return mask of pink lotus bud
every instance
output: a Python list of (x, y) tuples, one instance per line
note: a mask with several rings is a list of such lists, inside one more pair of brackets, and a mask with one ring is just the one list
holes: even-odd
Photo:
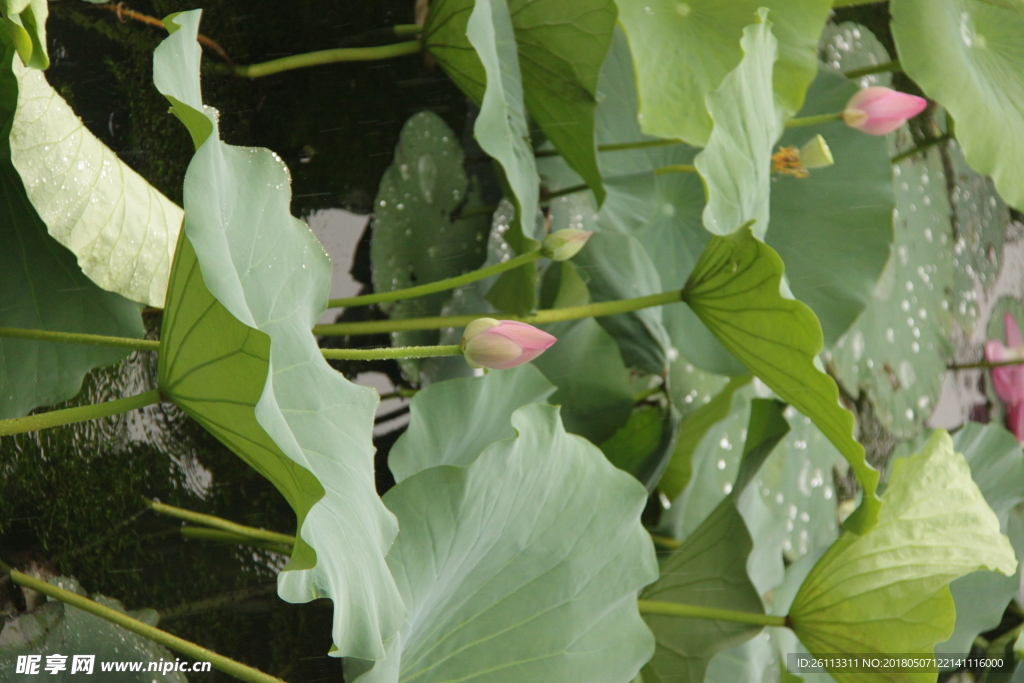
[[(1008, 428), (1017, 436), (1018, 440), (1024, 441), (1024, 364), (995, 367), (990, 370), (994, 389), (1001, 400), (1006, 404), (1007, 410), (1006, 420)], [(1007, 312), (1004, 317), (1006, 345), (996, 338), (985, 343), (985, 357), (988, 362), (995, 363), (1015, 360), (1024, 362), (1024, 344), (1020, 330), (1015, 319)]]
[(849, 101), (842, 115), (845, 122), (852, 127), (872, 135), (883, 135), (894, 131), (907, 120), (917, 115), (927, 107), (927, 101), (923, 98), (879, 86), (874, 86), (860, 90)]
[(507, 369), (526, 363), (537, 357), (557, 341), (556, 337), (525, 323), (514, 321), (501, 321), (490, 318), (480, 318), (470, 323), (466, 328), (460, 344), (465, 358), (469, 365), (476, 368)]
[(562, 261), (569, 260), (581, 250), (591, 236), (593, 232), (578, 229), (569, 228), (559, 230), (547, 236), (543, 242), (543, 256), (555, 261)]

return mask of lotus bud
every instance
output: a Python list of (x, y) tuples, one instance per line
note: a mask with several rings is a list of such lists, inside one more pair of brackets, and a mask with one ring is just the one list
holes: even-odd
[(801, 162), (806, 169), (815, 169), (828, 167), (834, 165), (834, 159), (827, 143), (823, 136), (819, 134), (817, 134), (800, 148), (800, 158)]
[(568, 228), (559, 230), (548, 235), (543, 241), (542, 252), (545, 257), (555, 261), (565, 261), (570, 259), (580, 251), (592, 235), (592, 231)]
[(927, 101), (923, 98), (879, 86), (874, 86), (860, 90), (851, 98), (842, 114), (844, 121), (850, 126), (868, 134), (883, 135), (894, 131), (907, 120), (917, 115), (927, 107)]
[(514, 321), (501, 321), (490, 318), (480, 318), (470, 323), (465, 329), (460, 345), (467, 363), (474, 368), (508, 369), (529, 362), (537, 357), (557, 341), (556, 337), (525, 323)]

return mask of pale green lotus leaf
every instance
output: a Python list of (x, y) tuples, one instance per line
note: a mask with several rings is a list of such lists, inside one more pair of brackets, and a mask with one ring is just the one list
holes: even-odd
[[(794, 632), (811, 653), (837, 653), (931, 655), (935, 645), (948, 638), (953, 629), (956, 614), (948, 583), (961, 576), (985, 568), (1007, 574), (1015, 572), (1017, 564), (1010, 542), (999, 532), (999, 520), (983, 498), (962, 455), (955, 453), (948, 433), (938, 430), (919, 454), (896, 461), (877, 525), (862, 535), (846, 532), (818, 561), (802, 583), (788, 613)], [(894, 672), (886, 675), (890, 681), (935, 681), (935, 673)], [(862, 674), (829, 671), (839, 683), (862, 681)]]
[[(138, 307), (115, 293), (103, 291), (82, 274), (72, 254), (50, 237), (26, 193), (24, 183), (10, 162), (9, 132), (16, 115), (19, 82), (14, 76), (12, 63), (18, 59), (13, 49), (0, 47), (4, 57), (0, 70), (0, 236), (0, 292), (0, 327), (8, 327), (140, 338), (145, 334)], [(38, 407), (55, 404), (72, 398), (79, 392), (85, 374), (94, 368), (115, 363), (129, 354), (125, 349), (0, 338), (0, 420), (21, 417)]]
[(647, 493), (635, 479), (611, 465), (596, 447), (563, 431), (557, 407), (535, 404), (518, 409), (511, 418), (518, 438), (493, 444), (468, 468), (433, 467), (410, 477), (385, 494), (384, 501), (398, 517), (402, 529), (387, 558), (410, 611), (404, 628), (389, 644), (387, 659), (376, 664), (346, 659), (346, 680), (364, 683), (414, 681), (425, 683), (473, 679), (501, 682), (536, 680), (588, 683), (619, 683), (630, 680), (651, 655), (654, 640), (637, 611), (636, 591), (657, 578), (657, 565), (650, 537), (639, 521)]
[(774, 88), (786, 110), (792, 114), (802, 107), (805, 91), (816, 75), (818, 40), (832, 5), (831, 0), (743, 0), (728, 2), (713, 0), (619, 0), (620, 20), (628, 36), (636, 65), (642, 126), (646, 133), (702, 146), (707, 143), (713, 125), (705, 106), (705, 99), (741, 61), (740, 40), (745, 27), (753, 23), (759, 7), (767, 7), (779, 45), (779, 58), (774, 77)]
[(782, 296), (779, 289), (785, 268), (777, 253), (754, 237), (748, 227), (727, 236), (714, 236), (691, 274), (683, 293), (684, 301), (727, 349), (781, 398), (811, 419), (850, 464), (864, 493), (861, 505), (847, 520), (845, 527), (862, 533), (872, 527), (878, 514), (879, 502), (876, 493), (879, 473), (867, 464), (864, 449), (853, 437), (854, 418), (850, 412), (839, 404), (839, 391), (834, 380), (816, 367), (815, 360), (822, 349), (822, 331), (815, 315), (805, 304)]
[[(739, 499), (768, 455), (789, 429), (782, 415), (783, 405), (776, 401), (756, 399), (749, 415), (747, 439), (744, 444), (742, 460), (729, 493), (661, 564), (661, 579), (642, 591), (641, 600), (679, 603), (764, 614), (764, 607), (758, 593), (747, 574), (747, 561), (753, 547), (753, 540), (737, 507)], [(707, 664), (716, 653), (750, 639), (762, 629), (758, 626), (726, 621), (648, 614), (644, 615), (657, 640), (655, 655), (642, 671), (644, 683), (684, 683), (703, 680)]]
[(66, 102), (51, 87), (40, 70), (25, 68), (15, 59), (14, 72), (18, 80), (18, 106), (10, 134), (11, 158), (25, 185), (27, 195), (52, 236), (76, 255), (82, 271), (102, 288), (152, 306), (163, 307), (170, 267), (182, 220), (182, 210), (130, 168), (88, 130)]
[(383, 642), (396, 634), (404, 615), (401, 597), (383, 558), (397, 532), (397, 522), (376, 494), (373, 468), (372, 419), (379, 401), (373, 389), (356, 386), (328, 366), (310, 330), (326, 305), (330, 287), (331, 262), (307, 226), (290, 215), (290, 176), (280, 159), (267, 150), (228, 146), (218, 138), (216, 113), (202, 104), (198, 75), (199, 47), (197, 41), (199, 11), (173, 15), (174, 32), (156, 50), (153, 73), (158, 90), (166, 94), (199, 145), (185, 178), (185, 228), (175, 263), (161, 337), (160, 390), (277, 486), (297, 512), (299, 541), (289, 566), (278, 575), (279, 596), (294, 603), (329, 596), (334, 602), (333, 640), (339, 654), (378, 659), (384, 656)]
[(892, 29), (902, 67), (927, 95), (945, 107), (956, 121), (956, 137), (970, 165), (980, 173), (991, 176), (997, 189), (1007, 203), (1024, 211), (1024, 55), (1019, 49), (1019, 37), (1024, 30), (1024, 6), (1017, 2), (994, 2), (990, 0), (894, 0), (891, 5)]
[(763, 9), (757, 13), (758, 22), (745, 28), (740, 42), (744, 55), (737, 67), (724, 78), (720, 86), (707, 95), (707, 108), (714, 124), (705, 149), (695, 157), (694, 164), (701, 175), (707, 188), (707, 201), (703, 213), (703, 225), (712, 233), (721, 235), (731, 233), (740, 225), (752, 220), (754, 234), (762, 240), (768, 229), (772, 172), (772, 155), (775, 143), (783, 132), (783, 113), (772, 89), (772, 75), (777, 56), (778, 46), (767, 11)]
[(23, 63), (34, 69), (47, 69), (50, 63), (47, 50), (46, 29), (46, 22), (48, 15), (48, 0), (1, 0), (0, 5), (0, 42), (14, 47)]
[[(75, 655), (95, 656), (91, 676), (102, 676), (100, 663), (113, 661), (158, 662), (162, 661), (175, 662), (172, 652), (153, 641), (129, 631), (107, 620), (56, 600), (47, 600), (39, 606), (6, 621), (0, 634), (0, 680), (4, 683), (31, 683), (40, 679), (64, 683), (88, 679), (83, 671), (71, 675)], [(130, 616), (150, 626), (158, 626), (159, 614), (151, 608), (128, 612), (120, 601), (94, 594), (91, 599), (106, 607)], [(18, 656), (27, 654), (41, 655), (37, 674), (17, 673)], [(76, 580), (65, 577), (47, 578), (49, 583), (84, 597), (89, 597)], [(138, 673), (126, 672), (117, 674), (117, 680), (133, 683), (151, 683), (155, 677), (152, 672), (143, 671)], [(47, 656), (56, 654), (65, 655), (65, 670), (53, 673), (46, 671)], [(169, 671), (158, 678), (166, 683), (188, 683), (185, 674)]]
[(669, 401), (665, 406), (645, 404), (634, 409), (628, 421), (607, 440), (598, 445), (612, 464), (633, 475), (650, 491), (654, 491), (673, 454), (679, 432), (680, 420), (679, 413)]
[(419, 391), (410, 403), (411, 416), (408, 429), (395, 443), (390, 452), (388, 464), (398, 483), (425, 469), (442, 465), (463, 466), (470, 464), (493, 442), (515, 437), (510, 421), (514, 411), (527, 404), (544, 403), (556, 389), (531, 363), (513, 369), (491, 372), (481, 377), (458, 378), (430, 385)]

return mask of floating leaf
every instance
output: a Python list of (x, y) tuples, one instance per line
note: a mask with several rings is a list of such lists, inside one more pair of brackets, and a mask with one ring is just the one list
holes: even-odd
[(744, 28), (755, 21), (755, 14), (760, 7), (767, 7), (779, 45), (779, 58), (774, 77), (774, 88), (785, 108), (793, 113), (802, 107), (805, 92), (817, 72), (817, 42), (832, 5), (831, 0), (746, 0), (723, 3), (712, 0), (619, 0), (620, 20), (629, 38), (639, 77), (639, 98), (644, 132), (661, 137), (678, 139), (701, 146), (707, 143), (712, 126), (704, 100), (741, 61), (740, 41)]
[[(919, 454), (896, 461), (877, 525), (861, 536), (848, 531), (819, 559), (800, 587), (788, 614), (794, 631), (811, 653), (901, 654), (931, 656), (935, 644), (948, 638), (954, 626), (955, 610), (948, 586), (953, 579), (985, 567), (1011, 575), (1017, 565), (1010, 542), (999, 531), (999, 522), (971, 478), (970, 470), (964, 458), (954, 452), (950, 435), (939, 429)], [(892, 681), (934, 680), (934, 674), (892, 674)], [(859, 681), (859, 674), (829, 671), (839, 683)]]
[[(420, 285), (460, 275), (480, 267), (486, 256), (485, 240), (490, 229), (490, 215), (484, 212), (467, 218), (454, 218), (453, 213), (462, 206), (472, 210), (472, 202), (467, 202), (468, 182), (463, 166), (463, 153), (457, 137), (439, 116), (430, 112), (422, 112), (412, 116), (403, 127), (393, 162), (382, 177), (376, 200), (370, 254), (375, 292), (386, 292)], [(380, 305), (393, 319), (436, 316), (450, 297), (450, 291)], [(395, 332), (395, 346), (433, 345), (438, 343), (438, 331)], [(415, 369), (418, 364), (410, 363), (408, 367)]]
[(893, 37), (899, 52), (901, 66), (926, 94), (944, 106), (956, 121), (956, 138), (964, 150), (967, 161), (980, 173), (991, 176), (1002, 197), (1015, 208), (1024, 211), (1024, 57), (1018, 49), (1019, 37), (1024, 30), (1024, 7), (1015, 2), (1007, 3), (978, 0), (893, 0), (891, 8)]
[(529, 405), (515, 411), (511, 421), (519, 437), (494, 444), (467, 468), (433, 467), (407, 479), (385, 494), (384, 501), (398, 517), (402, 529), (387, 558), (410, 612), (402, 632), (388, 644), (388, 658), (375, 664), (346, 659), (346, 679), (363, 683), (413, 681), (425, 683), (480, 678), (495, 682), (537, 680), (594, 683), (628, 681), (651, 655), (652, 637), (638, 614), (636, 592), (657, 577), (656, 561), (649, 536), (638, 520), (647, 494), (633, 478), (610, 465), (594, 445), (564, 432), (555, 406)]
[[(19, 84), (12, 71), (12, 61), (18, 60), (12, 49), (6, 49), (0, 74), (0, 236), (0, 280), (0, 326), (140, 338), (144, 331), (138, 307), (120, 296), (100, 289), (81, 273), (72, 254), (50, 237), (26, 193), (24, 184), (10, 162), (9, 134), (15, 115)], [(93, 346), (41, 342), (33, 340), (2, 338), (0, 342), (0, 419), (22, 417), (37, 407), (55, 404), (73, 398), (80, 390), (85, 374), (94, 368), (114, 363), (128, 355), (128, 350)]]
[(846, 522), (848, 529), (862, 533), (874, 525), (880, 507), (876, 492), (879, 473), (867, 464), (863, 446), (853, 439), (854, 416), (838, 403), (838, 389), (834, 381), (813, 364), (822, 347), (821, 327), (812, 311), (803, 303), (780, 296), (779, 289), (784, 270), (783, 263), (773, 249), (754, 238), (749, 228), (743, 228), (730, 236), (712, 238), (683, 291), (685, 301), (722, 344), (781, 398), (809, 417), (850, 464), (864, 492), (862, 504)]
[[(51, 680), (67, 681), (78, 679), (86, 674), (71, 675), (74, 654), (95, 656), (92, 675), (101, 674), (99, 663), (126, 660), (145, 663), (165, 661), (174, 662), (176, 658), (167, 649), (146, 638), (131, 632), (111, 622), (55, 600), (47, 600), (34, 609), (6, 621), (0, 635), (0, 679), (6, 683), (31, 683), (42, 675)], [(93, 595), (92, 599), (104, 606), (135, 618), (151, 626), (157, 626), (159, 615), (153, 610), (126, 611), (122, 603), (101, 595)], [(39, 674), (17, 673), (17, 656), (27, 654), (42, 655)], [(82, 596), (88, 595), (74, 579), (56, 576), (47, 582)], [(46, 656), (64, 654), (66, 670), (54, 676), (45, 671)], [(139, 673), (119, 673), (116, 679), (130, 683), (151, 683), (155, 677), (152, 672), (143, 671)], [(166, 683), (188, 683), (183, 673), (170, 671), (159, 678)]]
[(533, 403), (544, 403), (556, 389), (533, 365), (528, 364), (509, 370), (490, 372), (486, 376), (454, 379), (427, 386), (415, 395), (411, 403), (411, 417), (408, 428), (392, 447), (388, 463), (398, 483), (427, 468), (443, 465), (464, 466), (472, 462), (493, 442), (515, 437), (510, 422), (513, 413), (522, 406)]
[(374, 659), (384, 657), (383, 641), (396, 634), (404, 614), (400, 596), (383, 558), (397, 532), (396, 522), (377, 496), (374, 484), (372, 430), (378, 399), (374, 390), (352, 384), (327, 365), (310, 330), (327, 303), (331, 270), (327, 256), (305, 224), (291, 216), (288, 170), (271, 151), (230, 146), (218, 139), (216, 113), (202, 104), (197, 65), (199, 12), (187, 12), (169, 19), (170, 37), (158, 47), (154, 60), (154, 79), (199, 144), (185, 179), (186, 227), (172, 273), (171, 292), (163, 321), (160, 390), (275, 484), (297, 512), (299, 541), (289, 566), (278, 577), (279, 595), (295, 603), (329, 596), (335, 603), (333, 639), (339, 653)]
[[(710, 607), (763, 614), (764, 610), (760, 597), (748, 578), (746, 564), (754, 542), (737, 508), (738, 499), (770, 452), (789, 428), (782, 416), (783, 405), (775, 401), (757, 399), (751, 412), (743, 459), (732, 491), (684, 542), (663, 561), (660, 580), (642, 591), (641, 599)], [(656, 637), (657, 645), (654, 656), (642, 671), (644, 683), (660, 683), (702, 681), (708, 663), (717, 652), (751, 639), (762, 627), (726, 621), (644, 614)]]
[(745, 28), (740, 42), (744, 55), (735, 69), (725, 76), (720, 86), (707, 95), (707, 110), (714, 124), (705, 149), (696, 156), (694, 162), (706, 185), (708, 198), (703, 213), (703, 224), (710, 232), (721, 235), (731, 233), (737, 226), (753, 220), (754, 235), (762, 239), (768, 229), (773, 147), (783, 131), (783, 113), (772, 89), (772, 75), (778, 48), (766, 10), (762, 7), (757, 14), (758, 22)]
[(46, 69), (50, 64), (47, 51), (46, 22), (48, 15), (48, 0), (0, 0), (0, 30), (6, 38), (2, 42), (15, 48), (22, 62), (34, 69)]
[(182, 220), (182, 210), (143, 179), (94, 136), (38, 70), (23, 67), (16, 58), (12, 69), (18, 81), (18, 107), (10, 132), (11, 159), (23, 181), (30, 200), (53, 238), (76, 254), (81, 270), (100, 287), (152, 306), (163, 307), (168, 277)]

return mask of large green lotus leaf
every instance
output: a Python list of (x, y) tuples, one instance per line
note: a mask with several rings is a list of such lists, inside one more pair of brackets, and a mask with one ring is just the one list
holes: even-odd
[(695, 157), (694, 164), (703, 178), (707, 191), (707, 201), (703, 213), (703, 225), (712, 233), (722, 235), (731, 233), (740, 225), (752, 220), (754, 234), (762, 239), (768, 229), (773, 147), (783, 131), (783, 113), (772, 89), (772, 75), (779, 48), (766, 12), (763, 8), (757, 15), (758, 23), (746, 27), (740, 42), (744, 55), (737, 67), (724, 78), (720, 86), (707, 95), (707, 109), (714, 124), (704, 150)]
[(743, 643), (720, 652), (710, 660), (704, 679), (704, 683), (777, 683), (779, 672), (774, 669), (775, 656), (768, 633), (763, 633)]
[(681, 356), (671, 363), (668, 379), (669, 396), (685, 420), (707, 403), (711, 402), (729, 382), (731, 378), (724, 376), (706, 372), (698, 368), (685, 357)]
[[(757, 591), (747, 575), (747, 561), (754, 543), (737, 507), (738, 500), (772, 449), (786, 433), (788, 426), (782, 416), (782, 405), (775, 401), (757, 400), (750, 414), (747, 439), (743, 447), (743, 457), (731, 491), (704, 520), (662, 563), (660, 580), (642, 591), (641, 599), (730, 609), (764, 614), (764, 608)], [(658, 683), (702, 681), (709, 660), (717, 653), (751, 638), (761, 627), (724, 621), (645, 614), (657, 641), (656, 653), (642, 671), (644, 683)]]
[[(659, 276), (643, 246), (631, 235), (597, 231), (588, 241), (586, 246), (574, 259), (594, 301), (612, 301), (664, 292)], [(598, 321), (618, 342), (626, 365), (654, 374), (664, 372), (667, 365), (667, 350), (672, 345), (663, 324), (661, 307), (653, 307), (626, 314), (599, 317)]]
[(433, 467), (403, 481), (385, 495), (384, 501), (399, 518), (401, 531), (387, 558), (410, 612), (401, 633), (389, 643), (388, 658), (376, 664), (346, 660), (346, 679), (363, 683), (414, 681), (425, 683), (473, 679), (501, 682), (540, 680), (591, 683), (629, 681), (652, 654), (653, 638), (638, 613), (636, 591), (657, 578), (656, 558), (649, 536), (639, 521), (647, 493), (634, 478), (612, 466), (595, 446), (563, 431), (557, 407), (533, 404), (515, 411), (511, 421), (519, 437), (494, 444), (467, 468)]
[(326, 305), (330, 286), (331, 262), (307, 226), (289, 214), (290, 197), (288, 170), (271, 151), (230, 146), (218, 139), (216, 113), (202, 104), (199, 80), (198, 11), (176, 15), (167, 22), (173, 33), (156, 51), (153, 70), (157, 88), (168, 97), (199, 145), (185, 179), (185, 233), (172, 274), (171, 292), (163, 323), (160, 368), (161, 390), (272, 481), (296, 509), (299, 541), (290, 566), (278, 576), (279, 595), (292, 603), (328, 596), (335, 602), (333, 640), (339, 652), (375, 660), (384, 656), (383, 642), (396, 634), (404, 614), (401, 599), (383, 558), (397, 532), (396, 521), (377, 496), (374, 484), (372, 430), (378, 399), (373, 389), (353, 385), (327, 365), (310, 330)]
[(620, 20), (629, 38), (639, 78), (639, 100), (644, 132), (661, 137), (678, 139), (701, 146), (707, 143), (713, 125), (705, 106), (705, 99), (742, 60), (740, 41), (744, 28), (755, 21), (755, 14), (760, 7), (767, 7), (779, 45), (779, 61), (775, 68), (774, 87), (784, 107), (791, 113), (802, 107), (805, 91), (816, 75), (818, 40), (832, 5), (831, 0), (743, 0), (731, 2), (712, 0), (619, 0)]
[[(55, 600), (47, 600), (34, 609), (6, 621), (0, 634), (0, 680), (4, 683), (32, 683), (44, 675), (46, 680), (62, 683), (88, 679), (81, 672), (71, 676), (74, 655), (93, 655), (95, 659), (92, 675), (101, 675), (99, 662), (124, 661), (148, 662), (175, 661), (175, 657), (165, 648), (148, 639), (133, 633), (111, 622)], [(91, 598), (106, 607), (131, 616), (151, 626), (157, 626), (159, 615), (149, 608), (128, 613), (121, 602), (98, 594)], [(26, 654), (42, 655), (39, 674), (17, 673), (17, 657)], [(129, 683), (151, 683), (155, 677), (151, 671), (118, 673), (117, 680)], [(89, 597), (74, 578), (48, 578), (48, 582), (84, 597)], [(47, 655), (61, 654), (66, 656), (64, 671), (54, 674), (45, 671)], [(169, 672), (158, 679), (170, 683), (187, 683), (186, 677), (181, 672)]]
[(510, 420), (513, 412), (524, 405), (544, 402), (557, 389), (534, 366), (528, 364), (509, 370), (491, 372), (483, 376), (454, 379), (424, 387), (412, 400), (409, 427), (391, 448), (388, 463), (398, 483), (424, 469), (441, 465), (462, 466), (470, 464), (493, 442), (514, 437)]
[(669, 402), (667, 406), (643, 405), (634, 410), (626, 424), (599, 446), (611, 463), (633, 475), (651, 491), (655, 489), (673, 453), (679, 431), (680, 421), (678, 413)]
[(832, 378), (814, 365), (822, 346), (821, 327), (813, 313), (805, 304), (781, 297), (780, 286), (785, 267), (776, 252), (754, 237), (749, 228), (744, 228), (731, 235), (713, 237), (684, 288), (683, 297), (693, 311), (726, 348), (781, 398), (811, 419), (850, 464), (864, 492), (862, 504), (846, 521), (847, 529), (863, 533), (873, 525), (878, 514), (879, 502), (876, 493), (879, 473), (866, 463), (864, 448), (853, 438), (854, 416), (839, 404), (838, 388)]
[(100, 287), (155, 307), (163, 307), (169, 272), (182, 220), (182, 210), (123, 162), (85, 127), (70, 107), (47, 82), (41, 71), (26, 68), (15, 58), (13, 70), (18, 82), (18, 106), (10, 133), (11, 158), (24, 183), (28, 197), (52, 236), (76, 255), (80, 269)]
[[(853, 22), (843, 22), (838, 24), (827, 23), (821, 37), (820, 48), (822, 61), (833, 69), (842, 72), (876, 66), (890, 62), (892, 57), (882, 43), (866, 26)], [(864, 76), (854, 80), (862, 87), (877, 85), (890, 87), (892, 83), (892, 72), (883, 72)]]
[[(594, 117), (598, 77), (613, 35), (617, 13), (614, 0), (510, 0), (508, 4), (518, 50), (525, 104), (531, 115), (568, 164), (579, 173), (603, 202), (604, 193), (594, 142)], [(483, 99), (487, 77), (480, 61), (467, 40), (467, 25), (473, 2), (469, 0), (442, 0), (432, 3), (424, 31), (425, 45), (464, 92), (479, 105)]]
[(987, 0), (894, 0), (891, 5), (892, 29), (902, 67), (927, 95), (945, 107), (956, 121), (956, 138), (964, 150), (968, 163), (980, 173), (991, 176), (1000, 194), (1011, 206), (1024, 211), (1024, 55), (1019, 48), (1021, 34), (1024, 30), (1024, 7), (1015, 2), (994, 2)]
[[(12, 61), (18, 58), (8, 47), (0, 71), (0, 160), (0, 244), (4, 245), (0, 250), (0, 326), (140, 338), (144, 333), (139, 308), (120, 296), (100, 289), (81, 273), (72, 254), (50, 237), (27, 195), (22, 181), (10, 162), (9, 133), (15, 114), (19, 84), (12, 71)], [(128, 350), (5, 338), (0, 340), (0, 419), (22, 417), (37, 407), (62, 402), (75, 396), (81, 387), (85, 374), (93, 368), (111, 364), (128, 355)]]
[(46, 35), (46, 22), (48, 15), (48, 0), (1, 0), (0, 5), (0, 42), (15, 48), (22, 62), (34, 69), (47, 69), (49, 64)]
[[(948, 638), (954, 628), (955, 608), (948, 588), (950, 581), (984, 567), (1010, 575), (1018, 566), (1011, 545), (999, 530), (999, 520), (986, 503), (963, 457), (954, 452), (952, 440), (946, 432), (938, 430), (919, 454), (896, 461), (877, 525), (862, 535), (847, 532), (820, 558), (803, 582), (788, 612), (793, 631), (812, 653), (896, 653), (931, 655), (935, 644)], [(892, 681), (935, 681), (935, 674), (906, 672), (889, 676)], [(838, 683), (861, 680), (860, 675), (831, 671)]]
[(893, 168), (897, 205), (894, 215), (895, 240), (892, 255), (874, 290), (871, 301), (851, 328), (826, 355), (826, 364), (840, 383), (853, 395), (867, 393), (882, 424), (898, 437), (908, 438), (920, 432), (934, 408), (946, 371), (950, 317), (948, 294), (953, 288), (954, 278), (950, 207), (942, 163), (938, 153), (932, 151), (925, 159), (903, 162)]
[[(771, 211), (773, 223), (765, 239), (782, 256), (793, 294), (815, 311), (822, 325), (826, 348), (831, 347), (854, 322), (871, 300), (874, 288), (888, 261), (893, 240), (892, 212), (894, 206), (892, 168), (886, 138), (866, 135), (838, 121), (813, 126), (788, 129), (779, 142), (783, 146), (799, 147), (818, 133), (825, 138), (835, 158), (835, 166), (812, 170), (806, 179), (776, 174), (771, 189)], [(809, 90), (801, 117), (841, 111), (857, 88), (844, 77), (823, 68)]]
[[(963, 454), (970, 468), (972, 478), (999, 520), (1002, 533), (1008, 533), (1020, 560), (1024, 549), (1019, 546), (1022, 539), (1016, 538), (1010, 520), (1013, 509), (1024, 500), (1024, 457), (1016, 437), (1000, 425), (969, 422), (953, 436), (954, 449)], [(956, 624), (952, 637), (936, 646), (936, 653), (961, 653), (969, 651), (976, 636), (998, 626), (1008, 604), (1017, 595), (1020, 584), (1019, 575), (1005, 576), (995, 572), (975, 572), (954, 581), (950, 587), (956, 607)]]
[[(490, 214), (480, 213), (468, 218), (453, 218), (453, 213), (462, 206), (474, 208), (473, 194), (467, 201), (469, 185), (463, 166), (463, 153), (457, 137), (439, 116), (429, 111), (412, 115), (403, 127), (393, 162), (382, 176), (376, 200), (370, 253), (374, 291), (384, 292), (416, 286), (459, 275), (479, 267), (486, 257), (486, 238), (490, 228)], [(450, 296), (450, 291), (380, 305), (393, 318), (437, 316)], [(394, 333), (395, 346), (431, 345), (438, 343), (439, 332), (429, 330)], [(411, 361), (406, 367), (414, 372), (418, 364)]]

